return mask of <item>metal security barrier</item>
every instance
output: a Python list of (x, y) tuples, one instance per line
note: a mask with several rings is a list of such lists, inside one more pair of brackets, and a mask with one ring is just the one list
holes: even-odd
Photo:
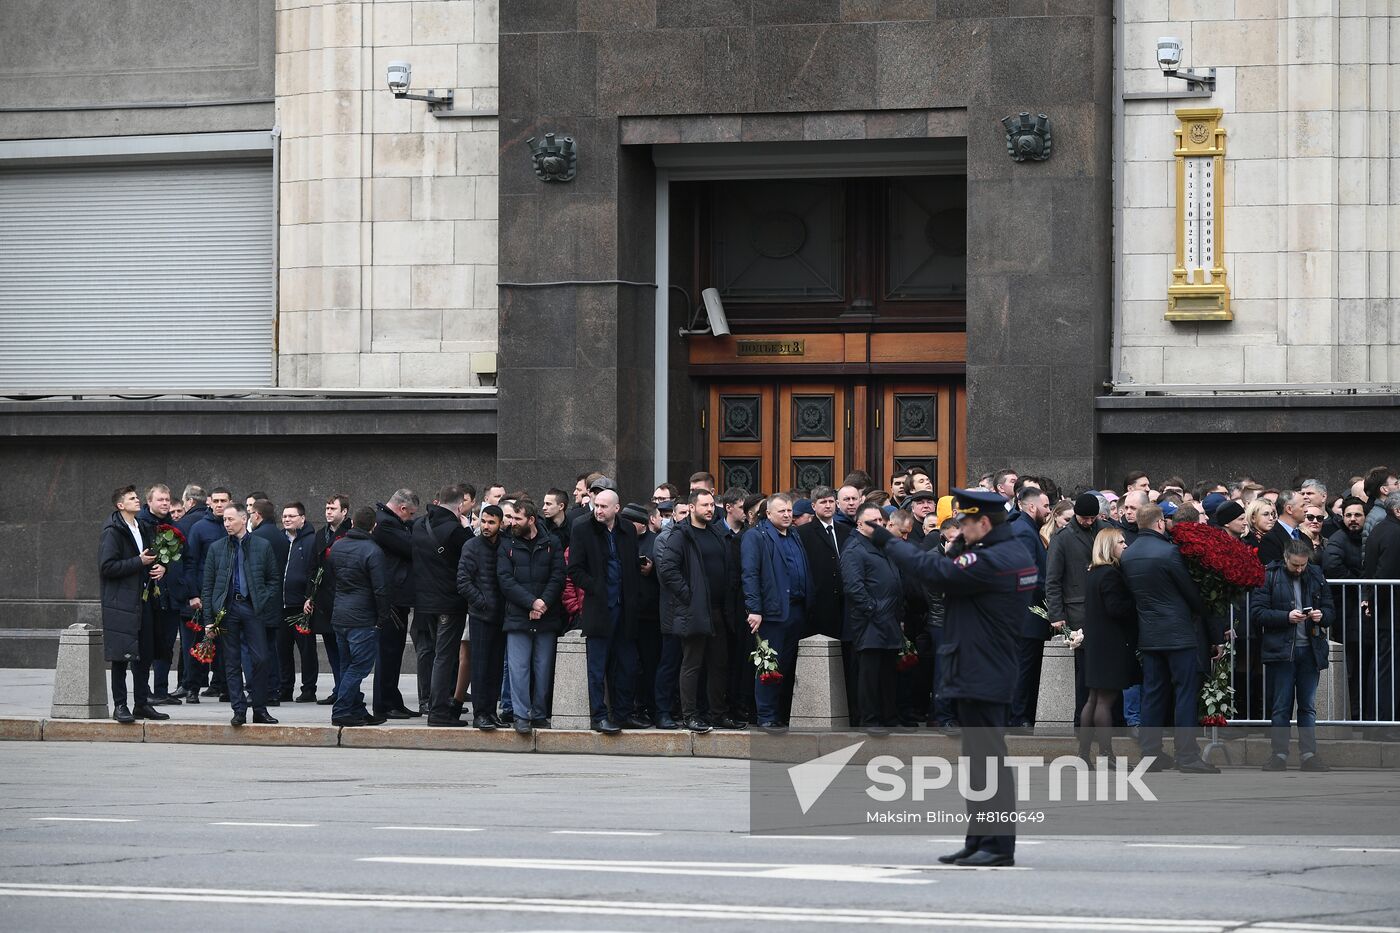
[[(1400, 580), (1329, 579), (1335, 618), (1328, 631), (1329, 641), (1341, 644), (1340, 658), (1332, 651), (1332, 668), (1341, 660), (1346, 677), (1328, 676), (1331, 669), (1322, 673), (1317, 692), (1318, 726), (1346, 727), (1351, 726), (1400, 726), (1397, 714), (1397, 610), (1396, 602)], [(1231, 680), (1236, 714), (1228, 719), (1231, 726), (1269, 726), (1271, 721), (1264, 665), (1260, 658), (1262, 632), (1250, 623), (1248, 597), (1231, 609), (1229, 621), (1235, 650)]]

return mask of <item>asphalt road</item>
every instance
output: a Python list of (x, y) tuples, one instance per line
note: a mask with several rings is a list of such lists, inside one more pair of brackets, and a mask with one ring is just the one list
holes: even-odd
[(895, 926), (952, 929), (1184, 931), (1400, 929), (1400, 836), (1369, 839), (1261, 837), (1139, 842), (1122, 838), (1041, 838), (1021, 845), (1015, 869), (943, 869), (934, 858), (959, 842), (948, 837), (879, 836), (784, 838), (748, 836), (747, 763), (705, 759), (483, 754), (366, 750), (49, 743), (0, 744), (0, 930), (195, 930), (728, 930), (818, 924), (825, 929)]

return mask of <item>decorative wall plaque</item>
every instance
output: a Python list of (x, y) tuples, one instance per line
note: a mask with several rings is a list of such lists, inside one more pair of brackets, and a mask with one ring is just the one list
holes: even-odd
[(1180, 123), (1174, 131), (1176, 138), (1176, 260), (1168, 293), (1168, 305), (1165, 318), (1170, 321), (1231, 321), (1230, 295), (1224, 263), (1224, 217), (1223, 204), (1226, 131), (1219, 124), (1224, 111), (1217, 108), (1193, 108), (1175, 111)]
[(736, 356), (805, 356), (805, 340), (789, 340), (785, 341), (771, 340), (738, 340), (736, 350)]

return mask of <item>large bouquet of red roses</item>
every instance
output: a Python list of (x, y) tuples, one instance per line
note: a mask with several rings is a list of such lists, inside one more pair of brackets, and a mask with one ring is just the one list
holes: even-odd
[(1172, 530), (1172, 538), (1186, 562), (1191, 575), (1211, 613), (1224, 616), (1235, 601), (1249, 591), (1262, 585), (1265, 578), (1264, 570), (1254, 550), (1224, 529), (1197, 523), (1177, 523)]

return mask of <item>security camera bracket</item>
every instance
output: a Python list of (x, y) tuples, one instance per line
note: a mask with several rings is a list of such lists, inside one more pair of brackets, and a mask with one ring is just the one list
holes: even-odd
[(1216, 68), (1210, 68), (1202, 73), (1186, 70), (1175, 69), (1163, 71), (1164, 76), (1170, 78), (1178, 78), (1187, 81), (1188, 89), (1192, 91), (1203, 91), (1214, 92), (1216, 84)]
[(454, 105), (455, 91), (450, 89), (440, 93), (431, 88), (426, 94), (415, 94), (404, 91), (391, 91), (396, 99), (414, 100), (427, 102), (429, 112), (452, 110)]

